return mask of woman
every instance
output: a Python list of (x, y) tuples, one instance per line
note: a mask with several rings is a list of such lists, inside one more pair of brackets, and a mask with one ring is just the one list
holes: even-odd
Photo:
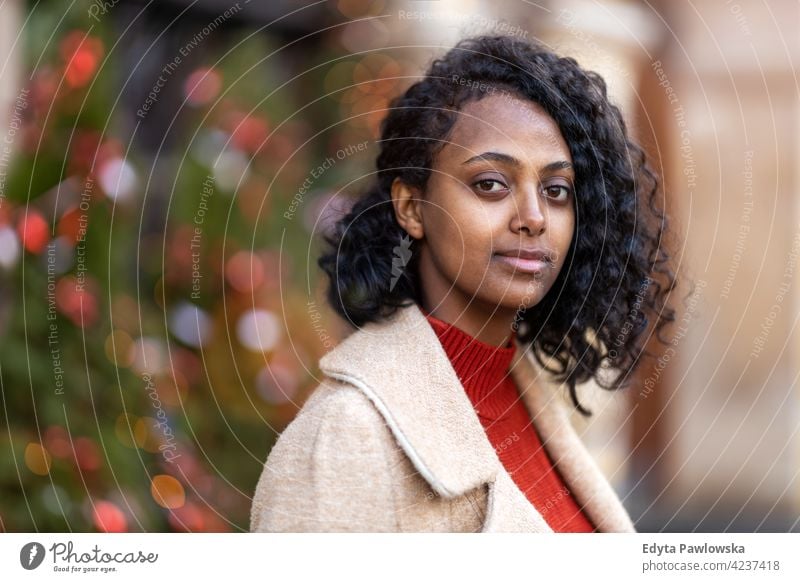
[[(377, 182), (338, 224), (320, 264), (331, 280), (328, 300), (340, 315), (359, 329), (321, 359), (322, 381), (270, 452), (253, 501), (251, 530), (262, 531), (626, 532), (635, 530), (628, 514), (569, 424), (566, 398), (540, 376), (540, 367), (566, 386), (573, 405), (586, 415), (575, 386), (592, 378), (608, 389), (620, 387), (640, 356), (648, 321), (657, 329), (675, 317), (664, 301), (676, 280), (659, 245), (666, 222), (655, 205), (656, 181), (640, 149), (628, 139), (620, 111), (608, 102), (603, 79), (540, 45), (501, 35), (465, 39), (431, 66), (426, 76), (393, 102), (382, 125)], [(620, 371), (612, 382), (600, 371)]]

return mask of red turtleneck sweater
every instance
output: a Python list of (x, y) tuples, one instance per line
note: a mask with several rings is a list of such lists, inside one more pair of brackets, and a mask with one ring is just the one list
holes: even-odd
[(501, 462), (516, 484), (555, 532), (594, 532), (594, 527), (580, 509), (545, 450), (509, 372), (515, 349), (511, 335), (503, 347), (496, 347), (480, 341), (455, 326), (433, 316), (423, 309), (424, 314), (436, 333), (471, 401), (481, 423)]

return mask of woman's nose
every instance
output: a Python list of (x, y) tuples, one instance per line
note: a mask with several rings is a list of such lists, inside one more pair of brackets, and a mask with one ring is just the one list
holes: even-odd
[(514, 232), (526, 231), (530, 235), (539, 235), (545, 232), (546, 224), (546, 218), (543, 213), (541, 201), (539, 195), (538, 188), (532, 186), (526, 188), (520, 192), (520, 196), (515, 197), (515, 207), (511, 227)]

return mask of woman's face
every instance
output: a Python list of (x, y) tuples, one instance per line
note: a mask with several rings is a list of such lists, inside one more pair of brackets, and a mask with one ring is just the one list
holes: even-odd
[(443, 305), (460, 310), (515, 311), (537, 305), (552, 286), (564, 263), (575, 228), (574, 172), (569, 150), (556, 123), (538, 104), (506, 95), (497, 94), (467, 103), (459, 113), (450, 138), (435, 158), (429, 180), (419, 208), (423, 241), (420, 258), (420, 275), (429, 309), (442, 310)]

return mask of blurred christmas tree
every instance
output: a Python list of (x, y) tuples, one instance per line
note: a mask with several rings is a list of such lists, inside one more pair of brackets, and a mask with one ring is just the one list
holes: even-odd
[[(133, 87), (117, 39), (104, 21), (86, 26), (86, 2), (64, 19), (57, 3), (31, 17), (29, 75), (13, 106), (6, 150), (0, 158), (0, 331), (0, 375), (6, 429), (0, 435), (0, 528), (9, 531), (222, 531), (247, 529), (251, 494), (269, 447), (314, 385), (315, 361), (331, 346), (342, 327), (319, 302), (315, 239), (345, 207), (330, 189), (371, 166), (374, 150), (351, 147), (375, 139), (379, 114), (396, 82), (364, 83), (374, 75), (398, 76), (400, 67), (387, 57), (343, 58), (338, 44), (321, 42), (320, 67), (295, 72), (291, 50), (279, 50), (268, 35), (240, 29), (196, 50), (185, 44), (156, 62), (146, 88)], [(170, 147), (143, 148), (141, 135), (154, 129), (170, 135)], [(159, 109), (177, 104), (168, 127), (160, 127)], [(322, 87), (325, 94), (301, 99), (299, 95)], [(145, 96), (131, 107), (131, 91)]]

